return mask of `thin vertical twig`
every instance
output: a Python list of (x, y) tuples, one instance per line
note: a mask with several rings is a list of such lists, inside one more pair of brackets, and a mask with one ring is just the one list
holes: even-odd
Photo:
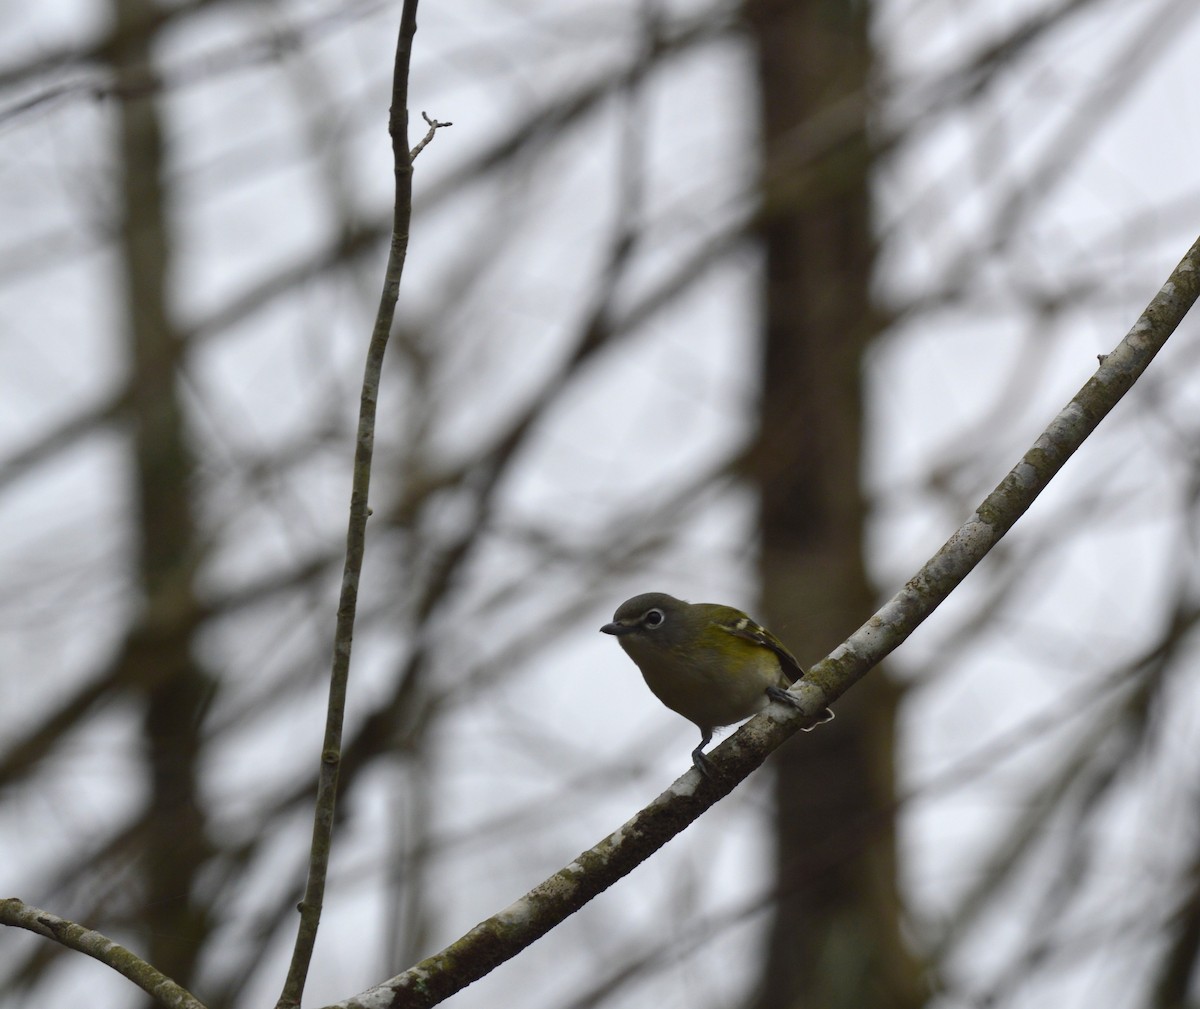
[(300, 922), (287, 978), (276, 1009), (295, 1009), (300, 1003), (310, 966), (322, 909), (331, 847), (353, 633), (364, 554), (376, 412), (383, 360), (393, 324), (408, 244), (412, 205), (412, 154), (408, 145), (408, 82), (418, 0), (405, 0), (402, 8), (394, 68), (389, 126), (392, 142), (395, 183), (395, 198), (391, 241), (379, 305), (367, 353), (357, 429), (345, 561), (336, 622), (326, 726), (321, 756), (307, 886), (299, 907)]

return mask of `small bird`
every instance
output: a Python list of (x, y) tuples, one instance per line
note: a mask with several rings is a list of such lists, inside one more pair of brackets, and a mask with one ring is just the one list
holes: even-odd
[[(797, 660), (781, 641), (737, 608), (709, 603), (692, 604), (663, 593), (652, 592), (631, 597), (618, 607), (611, 622), (601, 627), (601, 632), (616, 636), (621, 646), (639, 668), (648, 686), (664, 705), (698, 725), (703, 739), (692, 752), (693, 763), (704, 776), (714, 778), (714, 769), (703, 752), (715, 728), (731, 724), (765, 709), (773, 699), (796, 706), (797, 701), (786, 688), (805, 673)], [(816, 725), (833, 719), (833, 712), (826, 708)]]

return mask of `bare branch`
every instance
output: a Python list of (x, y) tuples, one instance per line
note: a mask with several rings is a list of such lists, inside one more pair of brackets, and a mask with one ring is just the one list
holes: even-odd
[(721, 777), (709, 782), (692, 769), (629, 821), (505, 909), (480, 924), (440, 952), (378, 986), (326, 1009), (373, 1009), (434, 1006), (517, 954), (647, 859), (736, 786), (772, 752), (897, 648), (946, 598), (1003, 537), (1148, 366), (1200, 295), (1200, 243), (1198, 239), (1118, 346), (972, 516), (890, 601), (791, 688), (799, 701), (798, 709), (775, 707), (755, 717), (710, 754)]
[(175, 1009), (205, 1009), (204, 1005), (185, 989), (126, 948), (98, 932), (25, 903), (17, 898), (0, 899), (0, 923), (27, 929), (66, 947), (85, 954), (109, 966), (144, 990), (165, 1006)]
[(389, 126), (392, 142), (396, 183), (392, 235), (381, 297), (369, 345), (361, 393), (344, 569), (336, 623), (325, 736), (322, 747), (307, 886), (300, 907), (300, 923), (288, 974), (276, 1009), (292, 1009), (300, 1004), (314, 948), (322, 909), (332, 838), (350, 660), (359, 585), (365, 551), (366, 525), (370, 512), (368, 502), (375, 434), (375, 420), (384, 356), (392, 329), (407, 250), (412, 207), (412, 162), (407, 139), (408, 80), (418, 0), (405, 0), (401, 13), (394, 70)]
[(429, 143), (438, 129), (446, 127), (453, 126), (453, 122), (441, 122), (430, 118), (424, 110), (421, 113), (423, 120), (428, 124), (429, 128), (425, 136), (412, 150), (410, 154), (410, 161), (415, 161), (416, 158)]

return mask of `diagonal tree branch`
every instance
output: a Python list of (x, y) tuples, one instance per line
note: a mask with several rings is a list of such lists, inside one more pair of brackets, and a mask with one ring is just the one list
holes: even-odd
[(84, 953), (111, 967), (165, 1005), (174, 1009), (204, 1009), (204, 1005), (182, 987), (121, 945), (99, 933), (35, 907), (26, 904), (16, 898), (0, 899), (0, 923), (27, 929), (77, 951)]
[(411, 1009), (434, 1006), (520, 952), (648, 858), (728, 793), (773, 751), (898, 647), (945, 599), (1003, 537), (1148, 366), (1200, 295), (1200, 243), (1196, 241), (1114, 352), (1102, 356), (1099, 368), (970, 518), (897, 594), (792, 688), (800, 710), (775, 706), (752, 719), (710, 754), (721, 778), (706, 782), (692, 769), (629, 821), (512, 904), (470, 930), (451, 945), (383, 983), (326, 1009)]

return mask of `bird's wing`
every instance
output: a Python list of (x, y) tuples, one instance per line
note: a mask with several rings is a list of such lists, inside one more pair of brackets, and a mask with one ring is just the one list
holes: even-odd
[(777, 656), (782, 670), (789, 682), (793, 682), (803, 676), (804, 670), (789, 649), (773, 634), (733, 607), (714, 606), (713, 620), (724, 630), (732, 635), (746, 639), (770, 650)]

